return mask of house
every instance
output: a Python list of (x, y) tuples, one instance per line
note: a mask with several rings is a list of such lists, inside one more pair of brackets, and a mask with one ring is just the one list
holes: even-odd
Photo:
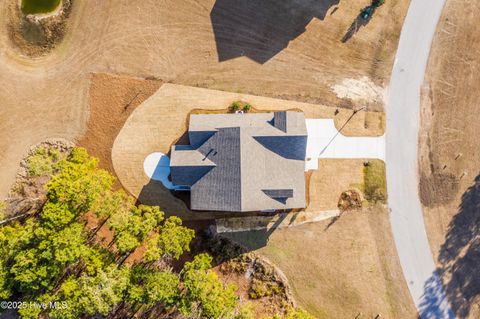
[(170, 169), (172, 182), (178, 188), (190, 190), (191, 209), (207, 211), (229, 211), (236, 212), (306, 208), (305, 189), (305, 159), (307, 140), (307, 134), (304, 114), (300, 112), (284, 111), (285, 112), (241, 114), (191, 114), (188, 134), (190, 145), (173, 145), (171, 152)]

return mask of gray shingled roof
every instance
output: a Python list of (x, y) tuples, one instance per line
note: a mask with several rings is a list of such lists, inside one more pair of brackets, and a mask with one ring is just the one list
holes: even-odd
[(191, 186), (191, 208), (195, 210), (244, 211), (301, 208), (305, 207), (305, 197), (304, 164), (307, 136), (304, 115), (300, 112), (277, 112), (271, 113), (237, 114), (191, 114), (189, 130), (190, 146), (173, 146), (171, 154), (171, 170), (172, 182), (179, 186)]

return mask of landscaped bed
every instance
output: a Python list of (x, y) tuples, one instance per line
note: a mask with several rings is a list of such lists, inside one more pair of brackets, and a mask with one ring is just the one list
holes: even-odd
[(48, 13), (54, 11), (60, 5), (61, 1), (62, 0), (22, 0), (21, 8), (23, 13), (26, 14), (37, 14)]

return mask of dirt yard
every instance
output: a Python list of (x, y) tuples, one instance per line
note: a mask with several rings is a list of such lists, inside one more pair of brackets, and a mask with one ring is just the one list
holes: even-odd
[[(124, 188), (143, 203), (161, 206), (166, 213), (176, 214), (185, 219), (210, 218), (214, 215), (203, 213), (192, 213), (188, 211), (184, 203), (173, 195), (158, 182), (149, 180), (143, 170), (143, 163), (147, 155), (156, 152), (168, 153), (173, 143), (177, 140), (187, 131), (188, 113), (194, 109), (224, 110), (234, 101), (240, 100), (250, 103), (257, 110), (276, 110), (299, 109), (304, 111), (306, 118), (334, 118), (337, 127), (341, 127), (352, 114), (352, 110), (342, 109), (335, 115), (336, 108), (327, 106), (310, 104), (255, 96), (169, 84), (164, 84), (159, 90), (132, 113), (119, 133), (114, 143), (112, 151), (112, 158), (114, 170)], [(358, 136), (383, 134), (384, 118), (383, 113), (375, 112), (358, 112), (342, 130), (343, 134)], [(341, 181), (350, 180), (350, 184), (356, 182), (351, 171), (352, 167), (361, 167), (361, 161), (338, 161), (338, 166), (332, 165), (332, 161), (326, 161), (326, 169), (322, 168), (320, 176), (331, 174), (326, 180), (332, 180), (337, 173), (344, 177)], [(322, 194), (334, 194), (324, 205), (330, 209), (335, 209), (340, 194), (343, 189), (334, 188), (322, 181), (320, 192), (322, 196), (317, 200), (312, 197), (312, 201), (316, 201), (326, 198)], [(314, 206), (320, 209), (321, 205), (316, 202)], [(326, 171), (330, 168), (336, 167), (333, 171)]]
[(87, 126), (87, 131), (78, 142), (78, 145), (86, 148), (90, 155), (97, 157), (100, 161), (100, 167), (106, 169), (113, 174), (115, 174), (111, 158), (111, 150), (114, 141), (127, 119), (134, 109), (154, 93), (162, 85), (161, 81), (150, 79), (145, 79), (105, 74), (93, 74), (91, 77), (91, 85), (89, 91), (90, 117)]
[(230, 238), (265, 256), (279, 267), (287, 276), (298, 304), (320, 319), (349, 318), (371, 319), (380, 314), (382, 318), (397, 318), (412, 319), (418, 316), (415, 310), (405, 283), (391, 235), (388, 214), (384, 206), (376, 206), (366, 211), (352, 211), (345, 213), (332, 225), (331, 220), (283, 229), (278, 229), (270, 233), (263, 231), (243, 232), (227, 234)]
[[(389, 1), (377, 11), (372, 21), (366, 26), (362, 26), (352, 38), (343, 44), (342, 39), (368, 0), (342, 1), (335, 0), (307, 1), (267, 1), (257, 10), (252, 10), (253, 1), (207, 0), (198, 2), (183, 0), (167, 0), (158, 5), (158, 1), (148, 0), (138, 3), (126, 0), (110, 1), (75, 1), (69, 18), (65, 38), (52, 52), (45, 56), (32, 59), (21, 54), (10, 40), (7, 27), (11, 20), (7, 7), (16, 0), (0, 1), (0, 84), (0, 137), (0, 196), (4, 196), (13, 182), (19, 162), (30, 146), (50, 137), (61, 137), (71, 140), (78, 140), (86, 130), (89, 116), (89, 90), (91, 74), (105, 72), (143, 77), (154, 76), (167, 82), (304, 101), (343, 107), (359, 106), (368, 103), (371, 109), (381, 109), (381, 102), (370, 93), (386, 86), (389, 76), (401, 26), (409, 1)], [(345, 86), (356, 89), (355, 99), (337, 98)], [(369, 81), (362, 80), (365, 75)]]
[(477, 0), (461, 1), (448, 0), (432, 47), (423, 95), (422, 112), (422, 129), (420, 141), (420, 192), (430, 245), (437, 262), (438, 270), (442, 277), (447, 295), (458, 318), (480, 318), (480, 217), (479, 213), (480, 197), (480, 150), (478, 146), (478, 137), (480, 133), (480, 64), (480, 35), (477, 26), (480, 15), (480, 7)]

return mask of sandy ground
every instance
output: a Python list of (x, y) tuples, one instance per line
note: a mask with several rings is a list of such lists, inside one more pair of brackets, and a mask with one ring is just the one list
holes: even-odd
[(476, 27), (480, 14), (480, 7), (477, 1), (456, 1), (448, 0), (432, 48), (427, 74), (427, 79), (422, 98), (422, 129), (420, 137), (420, 186), (426, 226), (431, 248), (437, 263), (438, 270), (442, 277), (447, 295), (458, 318), (480, 318), (480, 312), (480, 236), (480, 217), (478, 208), (480, 203), (480, 181), (478, 176), (480, 168), (480, 150), (478, 146), (478, 138), (480, 131), (480, 74), (478, 70), (480, 66), (480, 34)]
[(90, 82), (91, 84), (89, 91), (90, 117), (87, 126), (87, 132), (78, 140), (78, 145), (86, 148), (90, 155), (97, 157), (100, 161), (100, 167), (106, 169), (113, 174), (115, 173), (111, 159), (111, 149), (114, 141), (127, 119), (134, 109), (154, 93), (162, 85), (162, 81), (106, 74), (92, 74)]
[[(238, 2), (205, 0), (200, 2), (167, 0), (158, 5), (158, 1), (148, 0), (138, 3), (126, 0), (110, 1), (76, 1), (69, 19), (67, 33), (62, 43), (47, 56), (32, 59), (20, 54), (10, 41), (7, 33), (9, 20), (7, 7), (13, 0), (5, 0), (0, 3), (0, 81), (0, 177), (0, 196), (4, 196), (13, 181), (18, 164), (28, 147), (49, 137), (62, 137), (76, 141), (85, 131), (89, 115), (88, 92), (91, 73), (102, 72), (129, 74), (140, 77), (155, 76), (165, 81), (259, 95), (276, 96), (295, 100), (320, 102), (349, 108), (356, 102), (337, 98), (331, 87), (347, 78), (358, 79), (367, 76), (378, 86), (385, 86), (391, 67), (401, 24), (409, 1), (389, 2), (378, 11), (373, 20), (344, 44), (341, 40), (367, 0), (341, 2), (336, 10), (337, 0), (316, 1), (311, 9), (306, 1), (285, 2), (280, 9), (271, 10), (271, 6), (277, 7), (277, 2), (266, 2), (262, 10), (252, 10), (250, 2), (239, 7)], [(299, 10), (292, 10), (292, 4), (300, 5)], [(237, 13), (236, 19), (232, 19), (232, 10)], [(381, 107), (373, 102), (371, 109)], [(237, 27), (242, 34), (234, 33)]]
[[(124, 188), (143, 203), (161, 206), (166, 213), (180, 215), (183, 219), (202, 218), (212, 218), (211, 214), (189, 212), (183, 202), (175, 197), (158, 182), (149, 180), (143, 169), (143, 162), (148, 155), (155, 152), (169, 153), (172, 144), (187, 132), (188, 113), (194, 109), (202, 109), (219, 110), (226, 109), (232, 101), (241, 100), (249, 103), (258, 110), (277, 110), (298, 109), (303, 110), (307, 118), (334, 118), (337, 127), (341, 127), (352, 114), (351, 110), (343, 109), (336, 115), (333, 107), (241, 94), (170, 84), (164, 84), (158, 91), (134, 111), (128, 119), (115, 140), (112, 151), (112, 159), (115, 172)], [(342, 132), (347, 135), (383, 135), (383, 113), (362, 111), (357, 113), (344, 127)], [(327, 168), (321, 168), (322, 174), (331, 174), (327, 180), (335, 178), (335, 172), (342, 172), (347, 179), (351, 174), (348, 160), (343, 164), (339, 161), (335, 171), (328, 171), (328, 160)], [(334, 190), (328, 209), (335, 209), (337, 200), (344, 189), (329, 188), (328, 184), (323, 183), (323, 190), (329, 194)], [(355, 167), (359, 167), (361, 162), (357, 161)], [(354, 178), (349, 182), (355, 182)]]
[(373, 318), (379, 314), (384, 318), (418, 318), (403, 278), (391, 235), (387, 211), (380, 205), (364, 212), (356, 211), (346, 213), (332, 225), (327, 221), (284, 229), (278, 229), (270, 233), (263, 231), (246, 232), (229, 234), (231, 238), (264, 255), (281, 268), (290, 281), (297, 303), (320, 319), (335, 318)]

